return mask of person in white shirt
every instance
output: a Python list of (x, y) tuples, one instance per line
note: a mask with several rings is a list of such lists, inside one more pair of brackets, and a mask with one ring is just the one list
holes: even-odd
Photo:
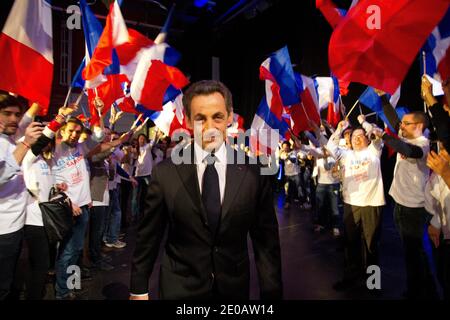
[[(28, 194), (26, 190), (21, 166), (23, 159), (33, 143), (38, 139), (43, 130), (42, 124), (35, 122), (31, 122), (31, 118), (23, 113), (22, 109), (24, 107), (19, 99), (7, 93), (0, 92), (0, 301), (6, 299), (10, 292), (10, 288), (13, 280), (17, 262), (21, 249), (23, 237), (23, 232)], [(20, 131), (25, 133), (24, 138), (21, 142), (16, 144), (16, 142), (21, 136)], [(27, 118), (25, 122), (24, 125), (23, 118)]]
[[(72, 265), (76, 265), (83, 249), (86, 230), (89, 219), (89, 207), (92, 206), (92, 201), (90, 187), (90, 178), (87, 166), (86, 158), (92, 157), (96, 154), (104, 152), (119, 145), (130, 138), (135, 130), (131, 130), (116, 141), (99, 143), (104, 139), (103, 132), (98, 130), (94, 126), (93, 135), (84, 142), (79, 144), (79, 139), (83, 129), (83, 124), (78, 118), (70, 118), (60, 130), (62, 139), (59, 143), (57, 140), (54, 156), (54, 163), (52, 170), (58, 183), (66, 183), (68, 186), (67, 194), (71, 199), (76, 211), (80, 213), (76, 220), (70, 237), (61, 244), (55, 267), (56, 267), (56, 278), (55, 295), (57, 299), (75, 299), (76, 295), (67, 288), (67, 279), (69, 275), (67, 271), (68, 266)], [(97, 109), (103, 108), (103, 103), (100, 99), (96, 99), (95, 102)]]
[(404, 115), (400, 124), (399, 137), (398, 139), (383, 132), (377, 132), (378, 137), (382, 138), (384, 142), (397, 152), (397, 158), (392, 182), (389, 193), (395, 201), (394, 212), (394, 220), (401, 237), (404, 249), (407, 280), (407, 288), (406, 297), (413, 299), (429, 299), (438, 297), (431, 270), (422, 239), (427, 236), (426, 229), (431, 216), (425, 209), (425, 187), (429, 174), (429, 169), (426, 165), (426, 160), (430, 149), (429, 141), (423, 134), (428, 122), (425, 113), (416, 111)]
[(289, 141), (284, 141), (282, 144), (282, 148), (280, 154), (280, 158), (283, 162), (284, 173), (285, 181), (285, 190), (286, 196), (284, 208), (288, 209), (290, 205), (293, 200), (298, 200), (300, 191), (300, 176), (299, 178), (300, 169), (298, 165), (297, 153), (295, 150), (291, 150), (291, 147)]
[(23, 160), (22, 167), (26, 186), (31, 196), (28, 199), (24, 232), (25, 241), (28, 248), (28, 256), (30, 264), (30, 277), (28, 277), (26, 285), (26, 298), (29, 300), (40, 300), (44, 298), (47, 272), (51, 264), (50, 257), (50, 246), (56, 246), (56, 243), (50, 243), (46, 234), (43, 221), (42, 213), (39, 206), (39, 202), (45, 202), (49, 201), (50, 190), (54, 187), (63, 191), (67, 191), (67, 185), (63, 184), (57, 184), (51, 171), (53, 156), (54, 141), (55, 133), (64, 123), (66, 116), (76, 111), (77, 107), (75, 104), (68, 107), (61, 107), (56, 118), (46, 126), (42, 135), (35, 144), (33, 144)]
[(443, 178), (435, 173), (433, 173), (427, 183), (425, 190), (425, 209), (433, 216), (428, 227), (428, 233), (435, 248), (435, 252), (434, 256), (436, 261), (438, 279), (443, 290), (444, 300), (449, 301), (450, 299), (450, 190)]
[(330, 138), (327, 147), (331, 154), (339, 160), (343, 173), (343, 186), (344, 218), (344, 243), (345, 257), (344, 278), (333, 286), (335, 290), (346, 290), (356, 285), (365, 283), (366, 270), (369, 265), (378, 265), (378, 248), (380, 233), (380, 225), (382, 208), (385, 204), (385, 201), (381, 171), (380, 160), (382, 149), (382, 139), (376, 139), (369, 142), (364, 128), (355, 128), (351, 136), (352, 150), (339, 147), (339, 138), (348, 125), (347, 120), (339, 123), (336, 130)]
[[(120, 181), (120, 177), (117, 173), (117, 167), (124, 156), (124, 152), (119, 149), (115, 149), (108, 158), (109, 172), (109, 181), (108, 186), (110, 197), (109, 205), (106, 223), (105, 236), (105, 245), (110, 248), (120, 249), (125, 247), (127, 244), (119, 239), (122, 212), (119, 200), (119, 195), (118, 182)], [(111, 136), (113, 141), (118, 139), (118, 134), (113, 132)]]
[(154, 160), (153, 159), (152, 150), (154, 141), (149, 141), (146, 135), (140, 134), (138, 137), (138, 141), (139, 149), (138, 158), (136, 162), (136, 166), (135, 177), (138, 182), (137, 201), (138, 209), (138, 216), (137, 218), (139, 221), (143, 211), (145, 198), (146, 190), (150, 182), (153, 165)]

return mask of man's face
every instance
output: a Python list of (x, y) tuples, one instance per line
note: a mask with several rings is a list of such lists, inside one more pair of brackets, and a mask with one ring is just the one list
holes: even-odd
[(357, 129), (353, 131), (351, 138), (352, 149), (358, 151), (363, 150), (367, 148), (369, 143), (364, 130), (360, 129)]
[(401, 131), (401, 136), (408, 139), (412, 139), (417, 137), (421, 135), (422, 131), (423, 125), (421, 122), (417, 122), (417, 120), (415, 120), (413, 115), (409, 115), (407, 114), (403, 116), (400, 127)]
[(112, 141), (111, 130), (108, 128), (104, 128), (104, 140), (105, 142), (109, 142)]
[(64, 129), (65, 130), (61, 130), (62, 141), (73, 147), (77, 144), (82, 132), (82, 128), (79, 124), (69, 122)]
[(208, 95), (200, 95), (193, 98), (191, 102), (191, 113), (187, 123), (190, 129), (194, 129), (195, 140), (197, 143), (201, 143), (202, 148), (207, 151), (217, 150), (226, 138), (226, 133), (227, 125), (231, 123), (233, 118), (233, 113), (228, 114), (224, 98), (220, 93), (216, 92)]
[(283, 147), (283, 151), (285, 152), (289, 152), (290, 150), (289, 144), (285, 143), (281, 146)]
[(140, 147), (143, 147), (146, 143), (146, 138), (143, 136), (139, 136), (138, 139), (138, 143)]
[(0, 110), (0, 122), (4, 123), (5, 128), (3, 133), (7, 135), (12, 135), (16, 134), (18, 127), (19, 122), (22, 116), (22, 114), (19, 107), (15, 106), (9, 106), (11, 107), (7, 107)]
[(346, 142), (347, 145), (350, 146), (351, 146), (351, 131), (348, 131), (344, 132), (344, 138)]

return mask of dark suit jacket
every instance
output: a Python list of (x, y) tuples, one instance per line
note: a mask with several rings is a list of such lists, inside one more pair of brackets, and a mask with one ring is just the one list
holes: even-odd
[[(135, 294), (147, 293), (149, 280), (166, 227), (169, 229), (160, 271), (160, 298), (165, 299), (206, 299), (213, 298), (236, 299), (249, 299), (249, 260), (246, 235), (250, 234), (258, 273), (261, 299), (278, 299), (282, 297), (281, 263), (277, 216), (274, 207), (270, 176), (260, 175), (260, 166), (256, 164), (227, 164), (225, 192), (219, 229), (215, 238), (208, 227), (206, 211), (203, 206), (199, 189), (196, 166), (192, 160), (189, 164), (174, 164), (169, 157), (153, 169), (151, 181), (147, 192), (143, 218), (138, 229), (136, 246), (132, 263), (131, 282), (130, 291)], [(228, 156), (237, 154), (233, 149), (228, 148)], [(187, 147), (184, 152), (192, 152), (193, 148)]]

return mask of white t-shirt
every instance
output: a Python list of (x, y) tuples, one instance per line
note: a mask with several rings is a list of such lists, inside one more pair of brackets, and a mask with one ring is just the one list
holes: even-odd
[(430, 222), (436, 229), (441, 229), (445, 239), (450, 239), (450, 191), (444, 180), (439, 176), (433, 173), (428, 181), (426, 185), (424, 194), (425, 196), (425, 208), (433, 217)]
[[(25, 181), (27, 188), (37, 196), (40, 202), (45, 202), (49, 200), (48, 197), (51, 187), (54, 185), (55, 181), (48, 163), (40, 156), (37, 157), (29, 150), (23, 161), (23, 168), (25, 175)], [(25, 225), (43, 226), (42, 213), (39, 207), (38, 202), (35, 198), (30, 196), (27, 206), (26, 213), (26, 218)]]
[(53, 175), (54, 173), (56, 183), (65, 182), (68, 186), (67, 194), (73, 203), (80, 207), (91, 203), (90, 182), (90, 178), (85, 159), (85, 156), (88, 152), (88, 148), (85, 141), (84, 143), (79, 144), (75, 147), (71, 147), (65, 143), (58, 143), (55, 148), (54, 157), (54, 163), (52, 169)]
[(26, 189), (22, 172), (13, 155), (16, 145), (11, 141), (12, 137), (9, 137), (3, 134), (0, 134), (0, 161), (1, 165), (0, 176), (3, 174), (7, 174), (6, 169), (6, 165), (8, 165), (10, 173), (6, 179), (1, 179), (2, 183), (0, 185), (0, 235), (12, 233), (23, 228), (25, 221), (25, 214), (28, 195)]
[(361, 207), (372, 206), (381, 206), (385, 204), (383, 185), (380, 162), (381, 150), (377, 149), (372, 142), (365, 150), (359, 151), (341, 149), (341, 157), (340, 157), (343, 180), (343, 201), (348, 204)]
[(147, 176), (151, 175), (152, 171), (153, 163), (153, 157), (151, 151), (152, 147), (152, 143), (149, 143), (139, 148), (139, 153), (138, 158), (136, 164), (136, 171), (135, 176), (138, 177)]
[(281, 151), (280, 155), (280, 159), (284, 160), (284, 170), (285, 176), (294, 176), (299, 174), (300, 170), (298, 164), (295, 162), (292, 162), (290, 159), (294, 158), (296, 162), (297, 161), (297, 153), (296, 151), (284, 152), (286, 151)]
[(412, 208), (417, 208), (424, 207), (425, 196), (424, 193), (425, 188), (429, 175), (429, 169), (426, 165), (426, 159), (430, 149), (429, 146), (429, 141), (425, 136), (421, 136), (415, 139), (401, 139), (404, 141), (420, 147), (423, 152), (423, 157), (419, 159), (407, 158), (398, 153), (394, 173), (392, 184), (389, 193), (398, 204)]
[(338, 176), (334, 176), (333, 173), (332, 169), (336, 163), (336, 160), (332, 157), (328, 157), (326, 158), (328, 170), (325, 167), (325, 158), (318, 158), (316, 161), (317, 172), (318, 178), (318, 184), (335, 184), (339, 183), (339, 178)]

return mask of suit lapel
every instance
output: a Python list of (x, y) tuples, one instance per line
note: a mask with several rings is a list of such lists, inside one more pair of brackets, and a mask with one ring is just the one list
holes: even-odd
[(231, 207), (236, 196), (240, 189), (240, 186), (247, 172), (247, 166), (240, 164), (236, 164), (237, 160), (237, 153), (230, 148), (227, 152), (230, 153), (231, 151), (235, 158), (231, 161), (228, 161), (226, 176), (225, 193), (223, 202), (222, 206), (222, 210), (221, 219), (223, 220), (227, 214)]
[(197, 170), (194, 160), (193, 152), (194, 148), (192, 148), (191, 153), (192, 157), (190, 163), (183, 163), (175, 166), (178, 173), (186, 189), (194, 204), (195, 208), (198, 208), (202, 218), (202, 221), (205, 222), (207, 221), (207, 215), (202, 202), (198, 183), (198, 179)]

